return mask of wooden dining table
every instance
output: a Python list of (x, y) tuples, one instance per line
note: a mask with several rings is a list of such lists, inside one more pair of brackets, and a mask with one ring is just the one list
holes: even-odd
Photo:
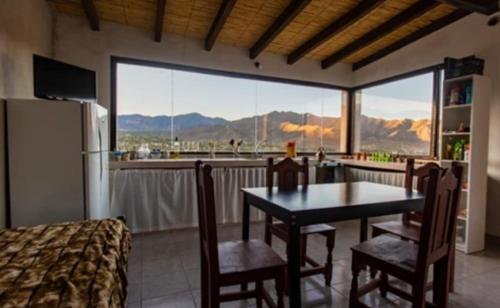
[(292, 190), (280, 190), (276, 187), (271, 190), (265, 187), (259, 188), (243, 188), (243, 213), (242, 240), (249, 240), (250, 216), (250, 205), (271, 215), (275, 218), (287, 224), (289, 237), (287, 253), (288, 267), (288, 290), (290, 307), (301, 307), (300, 272), (300, 228), (304, 226), (322, 223), (327, 223), (357, 219), (361, 219), (360, 240), (365, 240), (367, 236), (367, 222), (370, 217), (398, 214), (423, 210), (425, 196), (415, 191), (409, 191), (404, 188), (368, 182), (352, 182), (348, 183), (317, 184), (302, 186)]

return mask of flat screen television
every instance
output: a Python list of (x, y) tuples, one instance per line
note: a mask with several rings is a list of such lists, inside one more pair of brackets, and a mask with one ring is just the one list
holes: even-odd
[(96, 98), (96, 75), (94, 71), (68, 64), (38, 55), (33, 55), (34, 75), (34, 96), (39, 98), (54, 99), (71, 100), (94, 101)]

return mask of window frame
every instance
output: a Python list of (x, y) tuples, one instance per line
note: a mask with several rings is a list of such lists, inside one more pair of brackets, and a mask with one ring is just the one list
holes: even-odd
[[(351, 153), (350, 142), (352, 135), (350, 131), (352, 126), (351, 123), (352, 118), (350, 113), (352, 103), (350, 94), (351, 88), (347, 87), (328, 84), (317, 82), (267, 76), (245, 73), (224, 71), (224, 70), (213, 69), (163, 62), (115, 56), (111, 56), (111, 75), (110, 130), (110, 149), (116, 149), (117, 103), (117, 70), (118, 64), (126, 64), (168, 69), (219, 76), (253, 80), (275, 82), (293, 85), (306, 86), (334, 90), (344, 91), (347, 98), (347, 107), (348, 111), (347, 115), (346, 140), (347, 144), (343, 145), (346, 150), (345, 152), (328, 152), (328, 154), (335, 155), (343, 155)], [(208, 152), (198, 151), (200, 152), (182, 152), (185, 154), (207, 154)], [(298, 155), (309, 155), (315, 152), (298, 152)], [(284, 152), (264, 152), (264, 154), (283, 154)], [(232, 154), (232, 152), (217, 151), (218, 154)], [(250, 152), (240, 152), (243, 154), (252, 153)]]
[[(349, 122), (353, 126), (348, 130), (352, 134), (355, 126), (354, 112), (355, 100), (356, 94), (365, 89), (390, 83), (426, 74), (433, 73), (432, 105), (431, 136), (429, 155), (420, 155), (402, 154), (406, 157), (410, 157), (420, 159), (429, 159), (433, 160), (437, 159), (439, 152), (438, 148), (439, 138), (440, 113), (442, 85), (442, 80), (441, 72), (444, 67), (442, 63), (404, 73), (364, 84), (351, 88), (349, 96), (350, 96), (350, 101), (349, 108), (351, 108)], [(355, 135), (350, 136), (350, 141), (349, 148), (352, 153)]]

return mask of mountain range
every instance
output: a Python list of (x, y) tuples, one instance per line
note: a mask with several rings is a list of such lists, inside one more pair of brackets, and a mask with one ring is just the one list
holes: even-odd
[[(174, 134), (184, 141), (209, 141), (226, 142), (231, 139), (242, 140), (254, 142), (256, 127), (257, 127), (257, 140), (264, 140), (280, 146), (284, 143), (291, 140), (302, 140), (302, 147), (316, 150), (323, 134), (323, 144), (339, 146), (341, 135), (341, 119), (337, 117), (320, 117), (309, 113), (281, 112), (275, 111), (270, 113), (231, 121), (217, 117), (208, 117), (198, 113), (192, 113), (180, 115), (173, 117)], [(361, 116), (361, 149), (367, 151), (381, 150), (386, 151), (396, 151), (416, 153), (421, 152), (423, 147), (426, 152), (430, 141), (431, 131), (431, 121), (427, 119), (416, 120), (406, 119), (390, 120)], [(119, 115), (117, 121), (118, 133), (135, 135), (143, 133), (169, 135), (171, 128), (171, 116), (147, 116), (135, 114), (131, 115)]]

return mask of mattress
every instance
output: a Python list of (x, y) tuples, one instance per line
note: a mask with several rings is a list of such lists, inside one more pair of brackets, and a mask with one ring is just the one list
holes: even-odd
[(132, 238), (124, 223), (117, 219), (106, 219), (24, 227), (0, 230), (0, 307), (126, 307), (127, 263)]

